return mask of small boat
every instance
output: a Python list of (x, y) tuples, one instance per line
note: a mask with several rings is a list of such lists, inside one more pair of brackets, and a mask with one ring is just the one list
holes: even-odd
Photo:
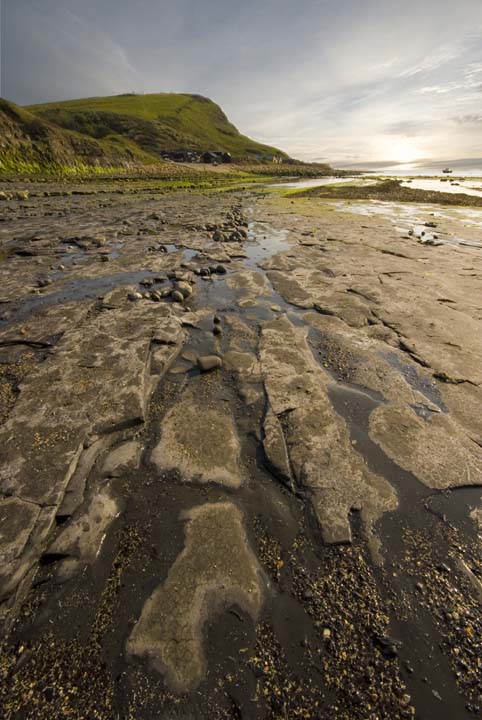
[(449, 168), (445, 168), (444, 170), (443, 168), (443, 173), (450, 174), (448, 173), (452, 173), (452, 170)]

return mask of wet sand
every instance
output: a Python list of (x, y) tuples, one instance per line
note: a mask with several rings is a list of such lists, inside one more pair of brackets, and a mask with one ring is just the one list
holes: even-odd
[[(4, 718), (184, 718), (326, 718), (332, 720), (477, 717), (481, 713), (482, 547), (482, 307), (482, 211), (434, 204), (338, 200), (257, 190), (137, 192), (96, 182), (88, 196), (71, 196), (67, 186), (49, 188), (59, 195), (43, 197), (42, 186), (32, 185), (30, 197), (2, 201), (0, 208), (0, 484), (1, 621), (0, 706)], [(201, 372), (199, 358), (220, 357), (211, 371)]]

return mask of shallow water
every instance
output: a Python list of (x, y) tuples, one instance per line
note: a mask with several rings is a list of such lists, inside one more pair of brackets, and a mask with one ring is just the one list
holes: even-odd
[[(269, 187), (291, 189), (305, 189), (327, 185), (331, 185), (341, 183), (352, 183), (355, 181), (360, 181), (360, 176), (348, 177), (332, 177), (326, 177), (310, 179), (305, 179), (301, 180), (297, 179), (293, 179), (293, 181), (278, 183), (271, 185)], [(371, 178), (361, 178), (368, 184), (370, 184), (377, 181)]]
[[(455, 177), (453, 181), (442, 182), (441, 179), (425, 179), (415, 178), (410, 181), (403, 181), (401, 186), (416, 189), (457, 194), (461, 193), (478, 197), (482, 197), (482, 187), (481, 183), (474, 180), (459, 181)], [(479, 185), (481, 189), (473, 189)]]

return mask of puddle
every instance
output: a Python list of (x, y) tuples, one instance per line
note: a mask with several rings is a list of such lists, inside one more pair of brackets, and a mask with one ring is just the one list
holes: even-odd
[(200, 251), (179, 246), (175, 244), (169, 243), (160, 243), (166, 250), (168, 254), (171, 254), (182, 250), (182, 262), (189, 262), (198, 255)]
[(421, 377), (414, 366), (401, 362), (399, 358), (395, 353), (388, 352), (381, 355), (387, 360), (390, 365), (400, 373), (411, 387), (422, 394), (432, 403), (438, 407), (441, 411), (445, 412), (449, 411), (444, 403), (435, 381), (430, 381), (429, 379)]
[(293, 246), (286, 241), (288, 234), (288, 230), (278, 230), (263, 222), (250, 222), (248, 225), (248, 241), (243, 244), (243, 248), (246, 252), (248, 256), (244, 263), (250, 268), (262, 271), (258, 264), (278, 253), (289, 249)]
[(375, 180), (368, 178), (364, 179), (359, 176), (347, 177), (323, 176), (325, 177), (300, 180), (299, 179), (281, 183), (272, 184), (268, 186), (273, 188), (292, 189), (307, 189), (327, 185), (343, 183), (352, 183), (355, 181), (359, 182), (362, 181), (366, 184), (372, 184), (376, 182)]
[(13, 314), (5, 320), (0, 320), (0, 327), (10, 323), (24, 320), (32, 313), (42, 309), (62, 302), (79, 301), (87, 299), (95, 299), (104, 294), (113, 290), (117, 287), (123, 285), (139, 284), (145, 278), (152, 278), (163, 273), (148, 271), (138, 271), (136, 272), (128, 272), (96, 278), (79, 278), (68, 284), (58, 291), (43, 295), (36, 295), (22, 303), (16, 310), (12, 308)]
[(433, 241), (441, 245), (449, 245), (482, 248), (482, 242), (466, 239), (454, 233), (445, 231), (439, 228), (431, 229), (425, 223), (437, 220), (459, 221), (463, 219), (465, 225), (470, 225), (482, 228), (482, 214), (480, 210), (453, 208), (450, 212), (441, 210), (438, 206), (428, 205), (424, 206), (406, 203), (405, 204), (372, 200), (368, 203), (360, 202), (336, 202), (336, 209), (341, 212), (356, 214), (368, 217), (373, 216), (378, 216), (391, 222), (395, 230), (405, 236), (413, 230), (415, 240), (421, 238), (426, 241)]
[(233, 263), (235, 271), (239, 269), (248, 269), (260, 273), (264, 278), (266, 286), (265, 291), (253, 299), (256, 304), (252, 306), (240, 307), (238, 301), (248, 297), (250, 293), (238, 288), (229, 288), (225, 281), (230, 273), (230, 265), (226, 266), (228, 270), (228, 276), (216, 276), (205, 281), (199, 280), (197, 284), (196, 304), (200, 307), (208, 307), (217, 313), (233, 312), (243, 317), (249, 323), (258, 323), (272, 319), (279, 313), (270, 309), (273, 305), (279, 307), (280, 311), (288, 314), (291, 321), (297, 324), (303, 324), (299, 315), (306, 310), (290, 305), (274, 288), (266, 273), (258, 264), (281, 251), (289, 250), (293, 246), (287, 242), (288, 231), (275, 229), (267, 223), (259, 222), (250, 222), (248, 226), (248, 240), (241, 245), (248, 258), (240, 258)]

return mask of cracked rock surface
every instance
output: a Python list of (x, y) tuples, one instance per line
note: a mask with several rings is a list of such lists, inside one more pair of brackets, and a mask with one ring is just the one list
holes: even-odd
[[(371, 201), (343, 202), (258, 186), (226, 192), (195, 187), (173, 190), (147, 176), (0, 183), (0, 325), (0, 716), (8, 719), (195, 720), (356, 720), (426, 718), (469, 720), (481, 713), (482, 690), (480, 666), (482, 549), (482, 249), (482, 212), (478, 209)], [(437, 245), (418, 242), (416, 234), (436, 223)]]

